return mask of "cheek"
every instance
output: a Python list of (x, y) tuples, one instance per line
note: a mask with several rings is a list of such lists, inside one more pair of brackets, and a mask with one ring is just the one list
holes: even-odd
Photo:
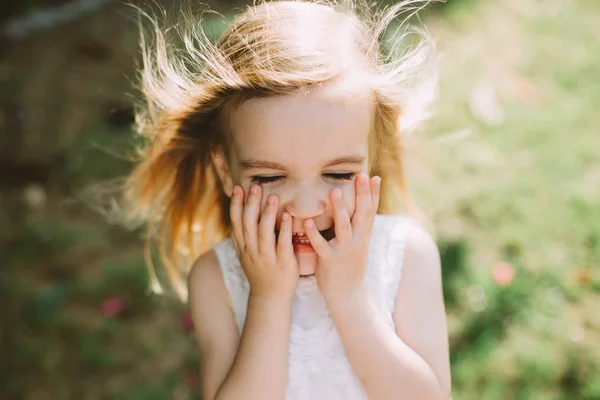
[[(275, 195), (281, 199), (281, 191), (276, 188), (273, 188), (269, 185), (262, 185), (261, 188), (262, 195), (261, 198), (261, 209), (264, 209), (267, 199), (269, 195)], [(250, 187), (253, 183), (249, 181), (243, 181), (236, 184), (240, 185), (243, 189), (245, 194), (245, 199), (249, 196)]]
[[(269, 189), (264, 186), (262, 186), (262, 193), (260, 207), (260, 213), (264, 212), (264, 211), (266, 204), (268, 195), (272, 194), (276, 194), (277, 193), (272, 193)], [(252, 184), (252, 182), (247, 181), (243, 181), (235, 183), (243, 188), (244, 192), (244, 202), (246, 202), (250, 193), (250, 187)]]
[(285, 193), (284, 193), (276, 188), (272, 188), (268, 186), (262, 186), (261, 213), (266, 206), (267, 199), (269, 195), (273, 195), (278, 197), (279, 201), (277, 215), (278, 222), (280, 217), (283, 210), (283, 202), (285, 198)]
[(346, 207), (349, 216), (353, 215), (355, 208), (355, 202), (356, 198), (355, 185), (353, 181), (351, 184), (346, 185), (342, 188), (342, 198)]

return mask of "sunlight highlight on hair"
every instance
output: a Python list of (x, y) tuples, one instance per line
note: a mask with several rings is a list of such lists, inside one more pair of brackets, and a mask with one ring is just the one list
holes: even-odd
[[(243, 101), (256, 97), (272, 96), (339, 84), (342, 93), (359, 92), (371, 93), (376, 103), (376, 116), (369, 144), (370, 174), (382, 176), (380, 213), (399, 213), (403, 206), (416, 212), (404, 180), (402, 150), (405, 135), (419, 127), (430, 115), (430, 108), (437, 95), (437, 61), (434, 43), (425, 30), (410, 27), (418, 12), (430, 1), (406, 0), (384, 9), (375, 9), (366, 1), (351, 0), (347, 1), (287, 1), (257, 2), (235, 18), (221, 37), (213, 43), (202, 28), (202, 22), (209, 16), (219, 15), (204, 8), (196, 9), (187, 1), (174, 22), (164, 10), (157, 16), (138, 9), (141, 53), (140, 86), (144, 101), (136, 109), (136, 129), (145, 142), (139, 150), (139, 162), (125, 183), (125, 195), (131, 220), (146, 222), (149, 226), (147, 260), (153, 290), (162, 291), (151, 257), (150, 247), (155, 241), (169, 280), (182, 300), (187, 296), (184, 281), (194, 259), (229, 234), (228, 198), (223, 192), (211, 161), (211, 151), (217, 148), (228, 149), (227, 118)], [(394, 32), (385, 37), (394, 23)]]

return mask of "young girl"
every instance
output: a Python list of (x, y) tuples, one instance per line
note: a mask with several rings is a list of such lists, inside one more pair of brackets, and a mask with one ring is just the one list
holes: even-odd
[[(248, 7), (213, 45), (200, 30), (199, 20), (190, 14), (176, 27), (183, 50), (175, 50), (166, 32), (156, 28), (154, 46), (144, 43), (142, 83), (147, 102), (138, 115), (139, 132), (151, 138), (128, 182), (129, 196), (155, 233), (172, 282), (183, 298), (188, 292), (183, 284), (187, 277), (190, 303), (200, 351), (203, 399), (406, 399), (410, 400), (449, 399), (451, 390), (447, 334), (438, 249), (429, 234), (413, 219), (401, 216), (401, 198), (410, 203), (403, 179), (401, 147), (405, 129), (424, 115), (425, 99), (432, 98), (427, 77), (433, 49), (427, 39), (410, 48), (392, 47), (385, 54), (379, 42), (387, 25), (404, 11), (414, 12), (414, 1), (406, 1), (377, 14), (370, 12), (368, 6), (351, 2), (274, 1)], [(196, 261), (187, 265), (183, 256)]]

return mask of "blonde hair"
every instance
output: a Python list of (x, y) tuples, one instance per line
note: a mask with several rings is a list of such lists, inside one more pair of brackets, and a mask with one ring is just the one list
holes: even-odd
[[(236, 17), (222, 36), (214, 44), (201, 28), (202, 15), (185, 9), (176, 25), (161, 28), (156, 18), (144, 14), (152, 24), (152, 35), (147, 35), (140, 29), (142, 54), (141, 85), (144, 101), (136, 112), (137, 133), (146, 139), (139, 153), (139, 162), (126, 180), (126, 196), (132, 216), (148, 224), (147, 261), (154, 291), (162, 290), (151, 260), (150, 244), (156, 237), (160, 257), (165, 266), (169, 280), (182, 300), (187, 298), (185, 279), (193, 260), (230, 233), (229, 200), (221, 188), (210, 155), (217, 148), (227, 149), (227, 120), (239, 104), (251, 98), (280, 95), (329, 83), (359, 70), (375, 101), (375, 118), (369, 144), (369, 174), (382, 176), (380, 214), (400, 213), (403, 206), (416, 211), (405, 183), (401, 153), (405, 135), (429, 115), (429, 105), (436, 95), (435, 47), (425, 32), (406, 29), (409, 21), (428, 1), (407, 0), (382, 10), (374, 10), (362, 1), (277, 1), (255, 4)], [(385, 41), (386, 29), (400, 18), (396, 31)], [(414, 31), (421, 39), (415, 43), (405, 43)]]

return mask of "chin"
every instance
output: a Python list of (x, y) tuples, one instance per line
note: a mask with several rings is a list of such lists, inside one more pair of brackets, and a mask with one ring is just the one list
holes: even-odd
[(316, 271), (316, 267), (318, 259), (317, 258), (317, 254), (313, 252), (314, 253), (300, 253), (295, 255), (297, 260), (299, 275), (302, 276), (307, 276), (314, 275)]

